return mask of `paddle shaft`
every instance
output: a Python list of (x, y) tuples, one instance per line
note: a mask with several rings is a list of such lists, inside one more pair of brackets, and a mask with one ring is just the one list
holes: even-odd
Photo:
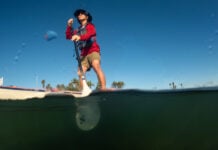
[(77, 58), (79, 68), (82, 75), (81, 77), (82, 81), (82, 89), (83, 87), (81, 95), (76, 96), (75, 94), (74, 97), (84, 97), (89, 95), (92, 91), (87, 84), (84, 72), (82, 67), (81, 60), (79, 53), (79, 49), (77, 43), (78, 45), (78, 43), (74, 41), (75, 50), (76, 54), (76, 60)]
[(77, 45), (77, 42), (74, 41), (75, 52), (76, 54), (76, 60), (77, 58), (79, 68), (82, 74), (83, 76), (84, 74), (84, 73), (81, 63), (81, 59), (79, 53), (79, 49)]

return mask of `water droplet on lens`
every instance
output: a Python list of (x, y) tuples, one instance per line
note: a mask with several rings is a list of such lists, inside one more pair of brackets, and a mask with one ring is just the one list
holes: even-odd
[(213, 49), (213, 47), (214, 46), (210, 45), (209, 44), (208, 49)]
[(214, 18), (215, 16), (215, 14), (213, 13), (211, 13), (211, 18)]
[(214, 42), (214, 40), (215, 39), (211, 38), (210, 37), (209, 42)]
[(18, 50), (17, 53), (17, 55), (21, 55), (22, 54), (22, 50)]
[(23, 48), (26, 47), (26, 43), (24, 41), (21, 45)]
[(19, 61), (19, 56), (15, 56), (14, 59), (14, 61), (15, 63)]
[(58, 35), (57, 34), (55, 31), (50, 30), (48, 31), (47, 31), (45, 35), (44, 34), (45, 40), (50, 41), (57, 38)]

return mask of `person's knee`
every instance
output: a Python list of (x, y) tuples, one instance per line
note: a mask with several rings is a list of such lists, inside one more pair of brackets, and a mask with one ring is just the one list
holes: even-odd
[(94, 60), (92, 64), (92, 68), (93, 66), (94, 70), (98, 70), (102, 68), (101, 67), (100, 64), (98, 60)]

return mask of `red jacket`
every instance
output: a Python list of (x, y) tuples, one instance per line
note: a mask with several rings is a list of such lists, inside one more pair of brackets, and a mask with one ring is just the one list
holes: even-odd
[[(96, 36), (96, 32), (95, 27), (93, 24), (89, 23), (88, 23), (85, 28), (86, 28), (86, 32), (87, 30), (86, 34), (80, 35), (80, 40), (82, 41), (86, 41)], [(82, 48), (81, 51), (81, 56), (85, 56), (93, 52), (97, 52), (100, 53), (100, 48), (96, 41), (97, 40), (93, 41), (92, 45), (88, 47)], [(78, 33), (77, 32), (76, 30), (72, 30), (74, 29), (70, 26), (67, 26), (66, 30), (65, 34), (66, 32), (66, 39), (70, 39), (69, 40), (73, 37), (71, 36)]]

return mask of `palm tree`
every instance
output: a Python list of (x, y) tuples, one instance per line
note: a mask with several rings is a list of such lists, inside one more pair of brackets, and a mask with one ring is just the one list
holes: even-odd
[(59, 84), (55, 87), (59, 90), (65, 90), (66, 88), (64, 84)]
[(123, 88), (124, 84), (124, 82), (122, 81), (118, 81), (117, 84), (117, 88), (119, 88), (119, 89)]
[(46, 87), (47, 90), (51, 90), (52, 88), (50, 84), (47, 84)]
[(73, 90), (74, 88), (74, 83), (71, 81), (72, 82), (68, 83), (67, 90)]
[(169, 82), (169, 86), (173, 87), (172, 88), (172, 89), (176, 89), (176, 86), (174, 82), (170, 83)]
[(113, 81), (111, 87), (114, 88), (119, 88), (120, 89), (124, 87), (125, 83), (122, 81), (117, 81), (119, 82)]
[(115, 81), (113, 81), (111, 87), (113, 88), (117, 88), (117, 82)]
[(96, 86), (96, 90), (100, 89), (101, 88), (101, 84), (98, 82)]
[(91, 87), (95, 85), (90, 81), (87, 81), (87, 85), (91, 88), (93, 88)]
[(74, 80), (71, 80), (73, 90), (79, 90), (80, 88), (80, 83), (78, 79), (74, 78), (72, 79)]
[(45, 80), (43, 80), (41, 82), (43, 90), (45, 87)]

